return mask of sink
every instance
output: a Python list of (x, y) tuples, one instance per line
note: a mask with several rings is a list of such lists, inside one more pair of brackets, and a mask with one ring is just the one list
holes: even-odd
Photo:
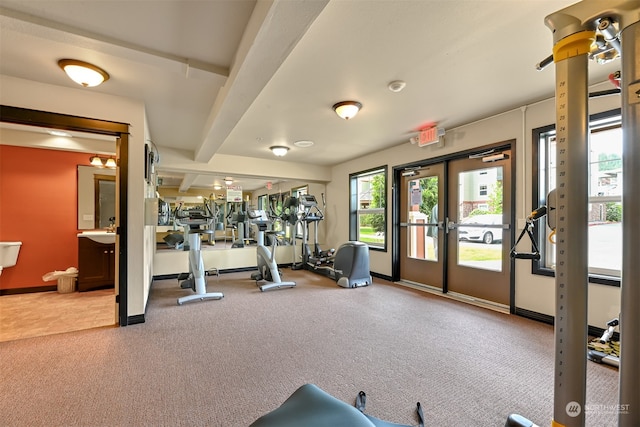
[(76, 235), (79, 237), (84, 238), (88, 238), (96, 242), (104, 244), (108, 244), (115, 243), (115, 233), (111, 233), (106, 231), (85, 231)]

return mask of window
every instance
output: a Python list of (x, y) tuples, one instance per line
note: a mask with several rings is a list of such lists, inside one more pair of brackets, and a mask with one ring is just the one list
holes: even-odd
[[(589, 152), (589, 225), (588, 229), (589, 249), (589, 274), (591, 282), (614, 285), (619, 285), (622, 255), (622, 185), (623, 181), (622, 162), (622, 134), (620, 109), (591, 116), (589, 124), (590, 131)], [(534, 176), (533, 201), (534, 208), (546, 204), (546, 194), (555, 188), (556, 171), (555, 138), (555, 127), (551, 125), (533, 130), (534, 173), (537, 169), (537, 180)], [(542, 259), (533, 262), (533, 274), (554, 275), (555, 265), (555, 247), (547, 238), (551, 232), (545, 220), (541, 218), (536, 225), (536, 232)]]
[[(268, 197), (268, 205), (265, 209), (268, 215), (272, 217), (278, 217), (282, 216), (284, 203), (289, 196), (289, 192), (280, 193), (274, 194), (270, 194)], [(274, 221), (271, 227), (272, 231), (286, 231), (284, 226), (281, 221)], [(288, 238), (290, 237), (288, 234), (284, 237)]]
[(386, 187), (387, 167), (378, 168), (350, 175), (350, 240), (357, 240), (368, 244), (371, 249), (386, 250)]
[(308, 186), (307, 185), (299, 187), (291, 189), (292, 197), (298, 198), (302, 195), (304, 195), (308, 194)]
[[(300, 196), (308, 194), (308, 186), (305, 185), (300, 187), (294, 188), (291, 190), (292, 196), (299, 200)], [(302, 222), (297, 222), (296, 225), (295, 234), (296, 232), (296, 238), (302, 239), (303, 237), (303, 226), (304, 226)]]
[(258, 209), (261, 210), (267, 210), (268, 208), (268, 195), (266, 194), (264, 195), (262, 195), (258, 196), (257, 205), (258, 203)]
[(487, 185), (480, 185), (479, 188), (479, 195), (482, 196), (487, 196), (488, 192)]

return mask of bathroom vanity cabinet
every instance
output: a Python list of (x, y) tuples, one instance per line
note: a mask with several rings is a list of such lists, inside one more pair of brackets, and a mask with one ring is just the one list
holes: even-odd
[(77, 283), (79, 291), (87, 291), (102, 288), (114, 287), (115, 279), (115, 243), (109, 243), (109, 244), (97, 242), (88, 238), (78, 238), (79, 251), (78, 274)]

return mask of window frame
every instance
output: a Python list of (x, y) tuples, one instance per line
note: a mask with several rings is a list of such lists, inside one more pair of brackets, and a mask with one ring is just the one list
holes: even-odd
[[(309, 185), (305, 185), (301, 186), (292, 188), (290, 192), (291, 196), (299, 199), (300, 195), (309, 194)], [(295, 228), (295, 236), (298, 240), (303, 238), (303, 223), (300, 221), (298, 221)]]
[(269, 202), (269, 195), (265, 193), (266, 194), (261, 195), (257, 197), (257, 205), (259, 210), (266, 210)]
[[(383, 244), (372, 244), (368, 242), (362, 242), (367, 244), (370, 250), (376, 251), (387, 252), (389, 243), (389, 239), (388, 226), (389, 222), (388, 213), (388, 187), (389, 183), (388, 176), (388, 166), (385, 165), (349, 174), (350, 199), (349, 202), (349, 239), (352, 241), (361, 241), (359, 233), (358, 220), (360, 214), (365, 213), (382, 213), (384, 217), (384, 225), (385, 235)], [(358, 191), (358, 185), (359, 179), (364, 177), (377, 175), (382, 174), (385, 182), (384, 187), (384, 208), (361, 209)], [(375, 210), (377, 212), (370, 212)]]
[[(545, 185), (548, 189), (548, 180), (546, 175), (543, 177), (540, 164), (543, 155), (547, 160), (547, 146), (541, 147), (542, 143), (541, 139), (547, 134), (555, 130), (555, 124), (544, 126), (532, 129), (532, 203), (533, 209), (546, 204), (546, 194), (541, 193), (542, 180), (545, 178)], [(542, 226), (538, 226), (534, 227), (533, 234), (540, 249), (540, 260), (531, 260), (531, 274), (540, 275), (551, 277), (555, 277), (555, 269), (551, 268), (546, 265), (547, 255), (546, 237), (545, 233), (540, 233), (540, 229), (546, 230), (546, 218), (542, 218), (538, 221), (544, 221)], [(620, 276), (615, 276), (590, 272), (588, 274), (588, 282), (611, 286), (619, 287), (621, 280)], [(609, 118), (613, 118), (617, 116), (621, 116), (621, 109), (615, 109), (607, 111), (589, 115), (589, 128), (591, 133), (591, 123)], [(589, 203), (592, 203), (593, 196), (589, 196)], [(545, 171), (549, 163), (545, 160)]]

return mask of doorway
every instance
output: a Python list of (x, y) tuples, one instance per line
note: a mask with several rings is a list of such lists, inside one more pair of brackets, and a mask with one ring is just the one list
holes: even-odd
[(120, 123), (80, 117), (2, 105), (0, 109), (0, 117), (3, 122), (62, 130), (109, 135), (115, 137), (116, 145), (115, 149), (117, 162), (115, 183), (116, 207), (115, 224), (116, 236), (115, 249), (116, 253), (115, 262), (115, 288), (114, 309), (115, 325), (126, 326), (128, 322), (127, 299), (127, 261), (128, 183), (128, 155), (129, 147), (128, 138), (129, 124)]
[(512, 264), (509, 254), (513, 239), (512, 191), (513, 141), (495, 146), (396, 168), (394, 176), (397, 190), (394, 194), (394, 214), (398, 213), (397, 230), (394, 236), (394, 279), (418, 287), (507, 311), (514, 309)]

